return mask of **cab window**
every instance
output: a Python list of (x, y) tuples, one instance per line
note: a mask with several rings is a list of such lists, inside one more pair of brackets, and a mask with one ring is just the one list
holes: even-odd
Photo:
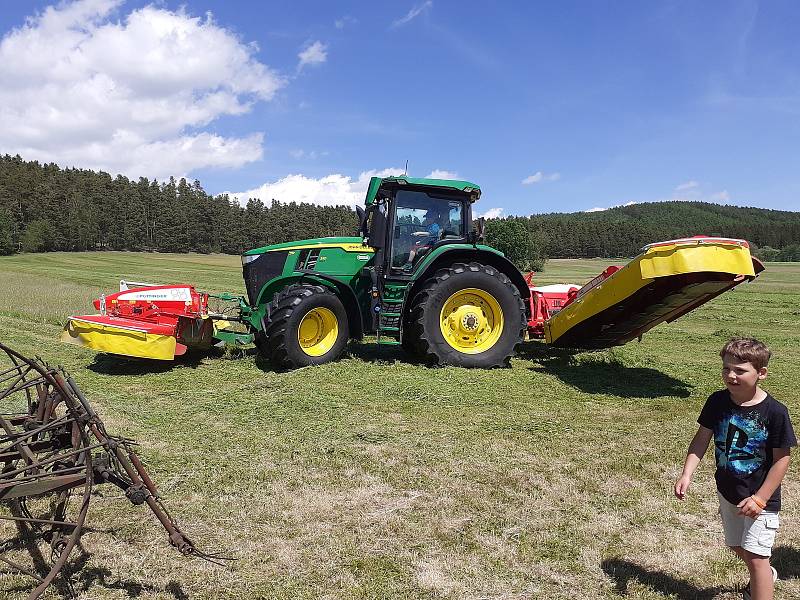
[(454, 239), (464, 237), (464, 204), (462, 200), (456, 200), (451, 197), (416, 191), (399, 190), (396, 195), (395, 206), (396, 210), (394, 224), (391, 260), (392, 268), (410, 272), (420, 259), (439, 241), (445, 239)]

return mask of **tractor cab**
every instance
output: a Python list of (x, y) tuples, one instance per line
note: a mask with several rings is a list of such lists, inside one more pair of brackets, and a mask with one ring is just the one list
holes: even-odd
[(473, 230), (472, 204), (480, 198), (479, 186), (466, 181), (409, 178), (403, 177), (372, 178), (365, 199), (366, 210), (359, 209), (361, 235), (365, 245), (374, 248), (374, 260), (363, 270), (371, 282), (368, 330), (376, 332), (378, 344), (400, 344), (409, 353), (428, 363), (491, 367), (507, 364), (514, 347), (522, 340), (526, 312), (522, 301), (530, 292), (518, 270), (500, 252), (481, 243), (483, 219), (478, 219)]
[(386, 275), (404, 277), (414, 272), (424, 257), (434, 249), (443, 245), (473, 243), (471, 206), (480, 196), (480, 187), (469, 182), (431, 179), (416, 179), (404, 177), (371, 178), (365, 202), (366, 211), (360, 210), (361, 222), (360, 232), (368, 245), (377, 249), (376, 263)]

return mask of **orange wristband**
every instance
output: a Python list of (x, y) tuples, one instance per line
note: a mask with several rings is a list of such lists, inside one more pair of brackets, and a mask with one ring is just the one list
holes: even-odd
[(767, 503), (762, 499), (754, 494), (750, 497), (756, 505), (762, 510), (766, 507)]

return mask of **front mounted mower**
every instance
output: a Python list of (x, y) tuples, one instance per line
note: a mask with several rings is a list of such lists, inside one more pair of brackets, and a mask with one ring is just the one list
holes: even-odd
[(360, 206), (358, 236), (301, 240), (267, 246), (244, 252), (242, 259), (246, 298), (227, 293), (215, 297), (230, 304), (229, 311), (216, 313), (208, 309), (209, 295), (196, 292), (192, 286), (143, 286), (95, 301), (102, 314), (70, 318), (62, 339), (111, 353), (168, 360), (188, 350), (206, 348), (218, 341), (241, 344), (254, 342), (260, 353), (281, 369), (326, 363), (339, 357), (350, 340), (374, 334), (379, 344), (397, 345), (427, 364), (487, 368), (505, 366), (524, 338), (542, 338), (554, 345), (594, 348), (623, 344), (665, 321), (669, 322), (755, 275), (764, 267), (750, 257), (747, 241), (701, 237), (651, 244), (625, 268), (611, 267), (585, 285), (534, 286), (501, 252), (483, 243), (483, 220), (472, 221), (472, 207), (482, 193), (477, 185), (463, 181), (403, 177), (371, 178), (363, 210)]
[[(252, 334), (231, 329), (232, 323), (244, 321), (251, 311), (242, 297), (231, 294), (216, 294), (200, 293), (191, 285), (159, 285), (121, 280), (119, 291), (109, 295), (103, 295), (93, 303), (99, 314), (70, 317), (61, 336), (63, 342), (88, 347), (97, 351), (133, 357), (160, 360), (171, 360), (192, 350), (199, 351), (207, 350), (215, 343), (247, 344), (253, 341)], [(212, 298), (228, 307), (223, 313), (209, 310), (209, 302)]]

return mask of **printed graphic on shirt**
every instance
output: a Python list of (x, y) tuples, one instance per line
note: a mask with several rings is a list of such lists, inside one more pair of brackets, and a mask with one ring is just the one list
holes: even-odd
[(718, 467), (728, 470), (740, 475), (747, 475), (754, 472), (762, 466), (766, 458), (766, 452), (767, 428), (762, 416), (757, 412), (753, 412), (746, 414), (728, 414), (721, 419), (715, 429), (715, 450)]

